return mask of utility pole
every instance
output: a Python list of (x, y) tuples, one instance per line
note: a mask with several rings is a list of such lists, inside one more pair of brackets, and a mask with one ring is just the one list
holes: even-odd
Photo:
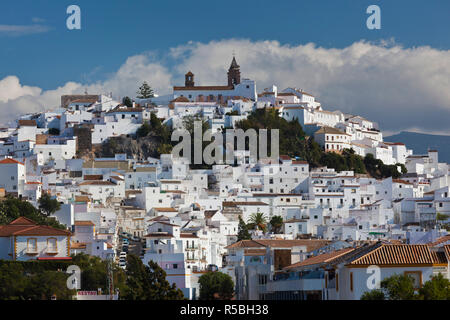
[(114, 254), (108, 254), (107, 263), (108, 272), (107, 273), (108, 286), (109, 294), (109, 300), (113, 300), (114, 298), (114, 282), (113, 265), (114, 261), (113, 260)]

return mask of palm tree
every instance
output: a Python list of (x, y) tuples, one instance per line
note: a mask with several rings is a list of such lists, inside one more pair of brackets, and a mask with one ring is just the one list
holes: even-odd
[(255, 228), (264, 231), (266, 231), (267, 221), (263, 213), (259, 212), (255, 213), (254, 213), (250, 216), (249, 223), (250, 224)]
[(269, 223), (271, 227), (271, 230), (275, 233), (280, 233), (281, 229), (283, 225), (283, 218), (280, 216), (273, 216), (270, 221)]

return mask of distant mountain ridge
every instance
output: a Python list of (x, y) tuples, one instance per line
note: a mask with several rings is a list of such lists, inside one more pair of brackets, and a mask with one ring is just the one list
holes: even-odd
[(450, 136), (442, 135), (438, 135), (426, 134), (411, 132), (403, 131), (398, 134), (390, 136), (384, 138), (385, 141), (390, 142), (401, 142), (405, 144), (408, 149), (413, 149), (415, 154), (426, 154), (429, 148), (430, 149), (438, 150), (439, 156), (439, 162), (445, 162), (450, 163)]

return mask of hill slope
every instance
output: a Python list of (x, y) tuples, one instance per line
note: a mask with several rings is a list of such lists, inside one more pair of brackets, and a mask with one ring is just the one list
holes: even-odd
[(413, 149), (415, 154), (426, 154), (428, 149), (433, 149), (438, 150), (439, 154), (439, 162), (445, 162), (450, 163), (450, 136), (426, 134), (402, 131), (398, 134), (384, 138), (385, 141), (392, 142), (401, 142), (406, 144), (409, 149)]

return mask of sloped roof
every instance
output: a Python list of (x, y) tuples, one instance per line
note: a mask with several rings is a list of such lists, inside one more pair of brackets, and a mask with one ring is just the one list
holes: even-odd
[(281, 240), (263, 239), (261, 240), (242, 240), (226, 247), (226, 249), (241, 248), (264, 248), (268, 247), (283, 248), (289, 248), (301, 246), (306, 246), (308, 252), (313, 251), (322, 247), (332, 242), (327, 240), (310, 239), (288, 240)]
[(439, 262), (433, 254), (429, 246), (427, 245), (387, 244), (382, 244), (382, 245), (358, 258), (349, 263), (350, 266), (380, 265), (416, 265), (427, 264), (431, 265)]
[(74, 222), (75, 226), (95, 226), (95, 224), (91, 221), (84, 221), (78, 220), (80, 221), (76, 221)]
[(351, 247), (350, 248), (346, 248), (339, 250), (311, 257), (301, 262), (295, 263), (291, 265), (284, 268), (288, 270), (291, 269), (299, 267), (303, 267), (313, 265), (332, 262), (335, 259), (356, 249)]
[(316, 130), (316, 134), (333, 134), (346, 135), (350, 135), (336, 128), (326, 126), (322, 126), (317, 132)]
[(11, 158), (6, 158), (2, 160), (1, 159), (0, 164), (19, 164), (24, 165), (23, 163)]
[(20, 217), (7, 225), (0, 226), (0, 237), (21, 236), (27, 236), (31, 235), (38, 236), (57, 236), (66, 235), (66, 236), (71, 234), (68, 230), (64, 230), (58, 229), (48, 226), (38, 225), (32, 220), (24, 217)]

